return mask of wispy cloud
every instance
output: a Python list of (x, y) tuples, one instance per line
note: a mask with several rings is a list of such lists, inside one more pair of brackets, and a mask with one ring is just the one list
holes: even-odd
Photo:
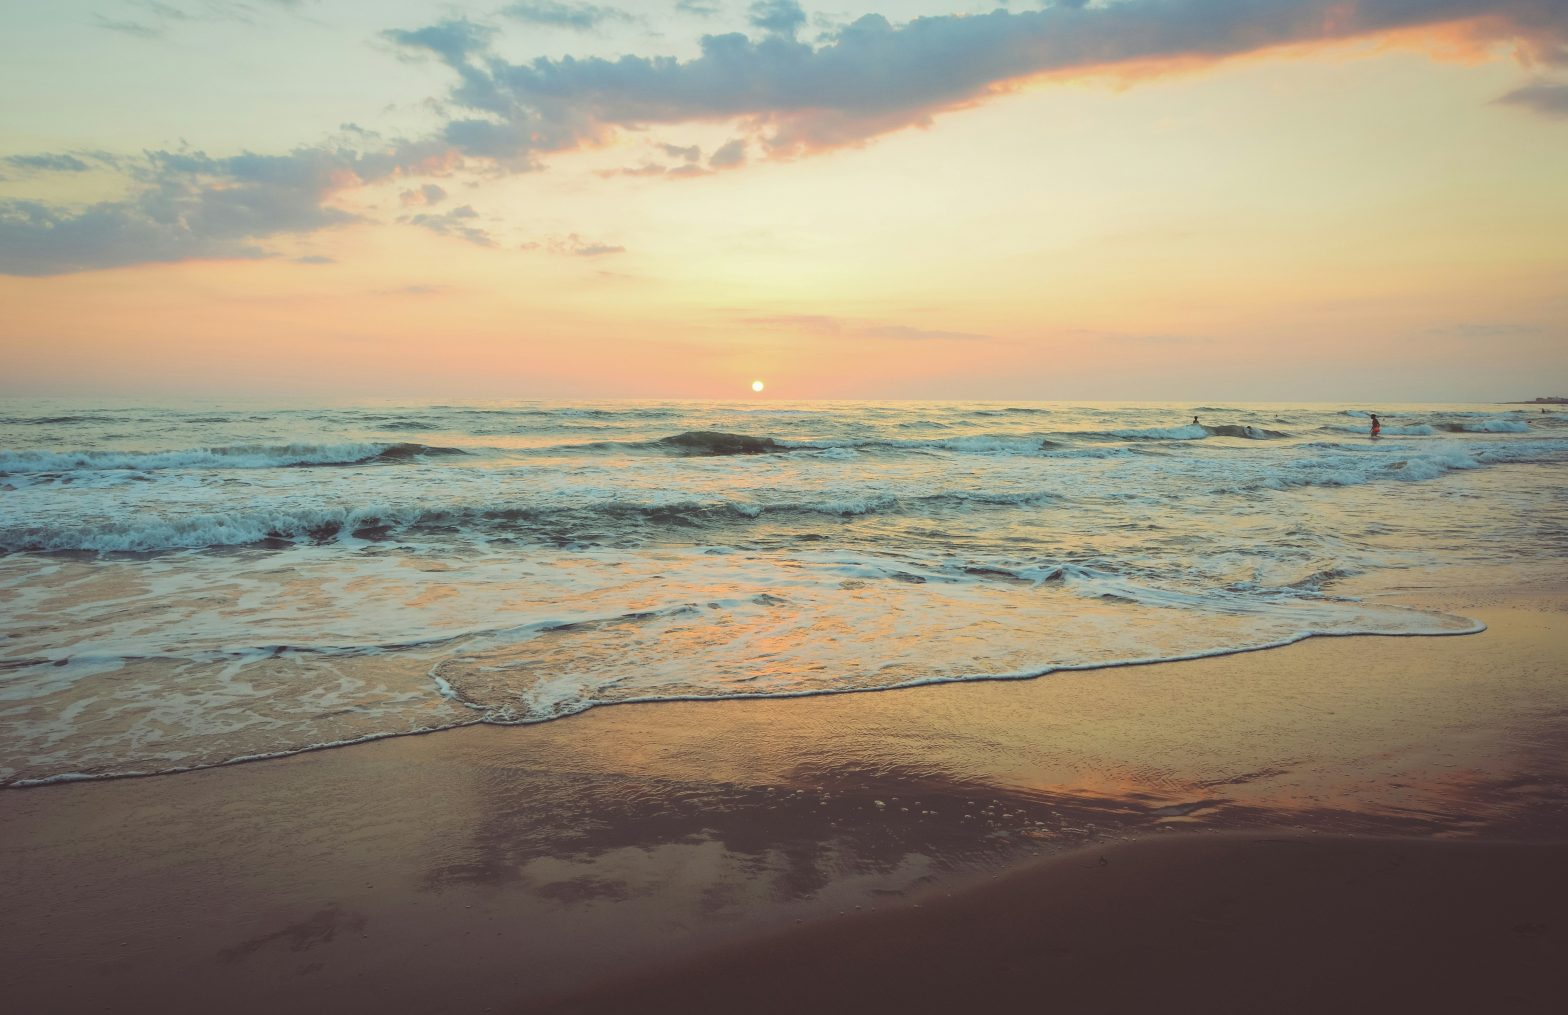
[(591, 31), (606, 24), (631, 22), (636, 20), (633, 15), (621, 9), (584, 3), (563, 3), (556, 0), (520, 0), (501, 9), (500, 14), (507, 18), (529, 24), (580, 31)]
[(1568, 118), (1568, 83), (1556, 83), (1543, 81), (1524, 86), (1509, 92), (1497, 99), (1499, 103), (1519, 106), (1546, 117), (1558, 119)]
[(18, 169), (48, 172), (85, 172), (92, 168), (89, 163), (71, 153), (56, 154), (14, 155), (2, 159), (5, 163)]
[(969, 332), (929, 329), (888, 322), (862, 320), (826, 315), (794, 314), (776, 314), (741, 317), (740, 323), (760, 328), (854, 339), (884, 339), (902, 341), (996, 341), (995, 336)]
[(421, 213), (408, 216), (399, 220), (437, 233), (462, 239), (479, 246), (492, 247), (498, 245), (488, 231), (473, 223), (480, 216), (470, 205), (464, 205), (442, 213)]
[(185, 23), (229, 21), (255, 25), (259, 11), (257, 4), (299, 12), (312, 0), (257, 0), (253, 3), (236, 0), (205, 0), (181, 2), (174, 0), (125, 0), (116, 15), (94, 14), (95, 22), (100, 28), (149, 39), (163, 37), (175, 26)]
[(405, 207), (424, 206), (434, 206), (444, 200), (447, 196), (447, 191), (439, 185), (433, 184), (426, 184), (417, 188), (402, 191), (399, 196), (400, 203)]
[(573, 233), (562, 236), (558, 236), (522, 244), (520, 249), (529, 250), (541, 250), (562, 255), (593, 258), (622, 253), (627, 249), (623, 246), (584, 240), (580, 235)]
[(709, 0), (676, 0), (674, 7), (676, 11), (704, 18), (711, 18), (722, 12), (720, 5)]
[(1516, 338), (1541, 334), (1543, 330), (1539, 325), (1512, 322), (1466, 322), (1427, 329), (1426, 334), (1441, 337), (1500, 339)]

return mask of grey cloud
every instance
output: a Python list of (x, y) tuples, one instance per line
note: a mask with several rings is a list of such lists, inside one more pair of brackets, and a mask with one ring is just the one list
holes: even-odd
[(144, 38), (157, 38), (162, 36), (164, 32), (163, 27), (150, 25), (144, 23), (120, 19), (109, 19), (99, 15), (95, 15), (95, 20), (99, 28)]
[(770, 33), (789, 38), (793, 38), (806, 19), (804, 12), (796, 0), (757, 0), (750, 5), (748, 21), (751, 25)]
[(866, 15), (815, 45), (791, 38), (798, 6), (785, 0), (754, 7), (753, 20), (769, 31), (756, 41), (742, 34), (706, 35), (695, 58), (644, 57), (539, 59), (516, 65), (479, 48), (487, 40), (466, 34), (460, 47), (447, 47), (448, 61), (462, 77), (450, 100), (479, 114), (449, 123), (443, 139), (468, 154), (531, 165), (538, 154), (600, 141), (616, 129), (693, 121), (745, 118), (775, 156), (857, 144), (894, 130), (929, 123), (933, 114), (983, 100), (1016, 80), (1035, 74), (1166, 60), (1215, 60), (1281, 45), (1348, 39), (1390, 30), (1463, 22), (1489, 40), (1512, 40), (1539, 59), (1564, 59), (1568, 34), (1568, 7), (1559, 0), (1200, 0), (1131, 0), (1111, 5), (919, 18), (897, 27), (879, 15)]
[(324, 265), (337, 263), (337, 259), (330, 256), (322, 255), (305, 255), (296, 257), (292, 259), (293, 263), (305, 265)]
[(318, 146), (279, 156), (249, 153), (217, 159), (200, 152), (147, 152), (140, 161), (120, 160), (120, 167), (137, 190), (129, 198), (80, 206), (51, 205), (29, 200), (0, 200), (0, 273), (36, 276), (196, 258), (257, 258), (270, 255), (261, 242), (272, 236), (311, 232), (356, 221), (358, 217), (326, 203), (339, 188), (391, 173), (399, 163), (394, 154), (368, 156)]
[(500, 12), (503, 16), (522, 22), (544, 26), (584, 31), (589, 31), (608, 23), (634, 21), (633, 16), (619, 8), (598, 6), (590, 4), (573, 4), (557, 2), (553, 0), (521, 0), (504, 8)]
[(674, 7), (679, 12), (710, 19), (720, 13), (721, 8), (717, 3), (707, 2), (707, 0), (676, 0)]
[(498, 244), (486, 230), (471, 224), (470, 220), (478, 217), (478, 213), (470, 206), (465, 205), (440, 214), (426, 213), (417, 214), (398, 220), (444, 235), (455, 237), (480, 246), (494, 247)]
[(426, 184), (420, 187), (403, 191), (399, 195), (400, 202), (404, 207), (421, 206), (433, 206), (439, 203), (448, 196), (445, 189), (435, 184)]
[[(202, 0), (196, 3), (179, 3), (168, 0), (128, 0), (124, 5), (136, 13), (137, 20), (93, 14), (99, 27), (144, 38), (159, 38), (165, 36), (173, 25), (185, 23), (208, 22), (235, 22), (255, 25), (258, 12), (254, 5), (240, 0)], [(263, 0), (268, 5), (297, 12), (303, 9), (305, 0)]]
[(673, 158), (678, 158), (689, 163), (698, 161), (701, 156), (701, 149), (698, 145), (686, 146), (678, 146), (670, 144), (661, 144), (660, 148), (668, 155)]
[(3, 161), (17, 168), (37, 171), (60, 172), (83, 172), (92, 168), (88, 163), (71, 154), (37, 154), (35, 155), (18, 155), (6, 157)]
[(424, 50), (435, 54), (449, 64), (460, 64), (471, 54), (484, 51), (497, 31), (494, 27), (473, 22), (464, 18), (446, 19), (427, 27), (411, 30), (391, 29), (383, 32), (381, 36), (396, 44), (413, 50)]
[(709, 159), (709, 166), (716, 169), (733, 168), (742, 165), (746, 162), (747, 154), (747, 145), (745, 139), (737, 138), (727, 142), (716, 149)]
[(76, 211), (56, 209), (33, 201), (0, 201), (0, 272), (14, 275), (39, 276), (152, 262), (167, 262), (201, 257), (256, 258), (264, 256), (264, 251), (241, 236), (205, 236), (170, 215), (153, 215), (135, 204), (104, 202)]
[(1519, 106), (1550, 118), (1568, 118), (1568, 83), (1537, 82), (1511, 91), (1495, 100), (1500, 103)]

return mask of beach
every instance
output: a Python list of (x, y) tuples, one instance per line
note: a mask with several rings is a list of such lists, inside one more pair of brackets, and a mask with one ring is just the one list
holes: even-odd
[(1428, 579), (1386, 597), (1483, 621), (1485, 632), (1457, 637), (1319, 637), (1278, 649), (1173, 663), (818, 698), (616, 705), (540, 726), (470, 727), (168, 776), (51, 785), (0, 792), (0, 858), (7, 897), (2, 988), (20, 1011), (642, 1011), (942, 1009), (989, 1001), (1081, 1010), (1322, 1010), (1557, 1010), (1568, 912), (1568, 709), (1562, 588)]
[(1048, 0), (1018, 5), (677, 1), (86, 0), (9, 5), (1, 57), (0, 139), (0, 1015), (925, 1015), (1302, 1015), (1568, 1013), (1568, 396), (1568, 120), (1568, 0)]

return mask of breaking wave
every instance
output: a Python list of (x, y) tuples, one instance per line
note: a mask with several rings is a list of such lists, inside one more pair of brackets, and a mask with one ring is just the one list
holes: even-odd
[(256, 469), (405, 462), (429, 456), (452, 456), (468, 454), (461, 449), (408, 443), (355, 443), (330, 445), (298, 444), (278, 446), (247, 445), (161, 452), (97, 451), (0, 451), (0, 474), (41, 474), (117, 470), (154, 471), (168, 469)]

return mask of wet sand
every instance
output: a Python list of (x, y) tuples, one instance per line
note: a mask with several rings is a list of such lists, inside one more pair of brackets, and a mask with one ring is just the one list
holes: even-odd
[(1454, 588), (1423, 593), (1426, 602), (1486, 621), (1489, 631), (1469, 637), (1316, 639), (1285, 649), (1186, 663), (814, 699), (624, 706), (532, 728), (471, 728), (168, 777), (0, 792), (0, 995), (21, 1011), (524, 1011), (561, 1003), (571, 1010), (684, 1010), (720, 1006), (763, 968), (836, 965), (836, 972), (749, 994), (832, 1011), (823, 983), (861, 1010), (983, 996), (1082, 1010), (1144, 1009), (1288, 1010), (1298, 996), (1357, 1010), (1488, 1008), (1533, 1011), (1554, 974), (1533, 959), (1541, 948), (1563, 952), (1568, 858), (1568, 595)]
[(1250, 1013), (1560, 1011), (1568, 982), (1568, 849), (1561, 845), (1228, 834), (1220, 836), (1183, 836), (1084, 850), (1048, 860), (994, 884), (928, 900), (918, 907), (848, 918), (620, 982), (540, 1009), (560, 1015), (641, 1011), (793, 1013), (1023, 1011), (1107, 1012), (1192, 1011)]

